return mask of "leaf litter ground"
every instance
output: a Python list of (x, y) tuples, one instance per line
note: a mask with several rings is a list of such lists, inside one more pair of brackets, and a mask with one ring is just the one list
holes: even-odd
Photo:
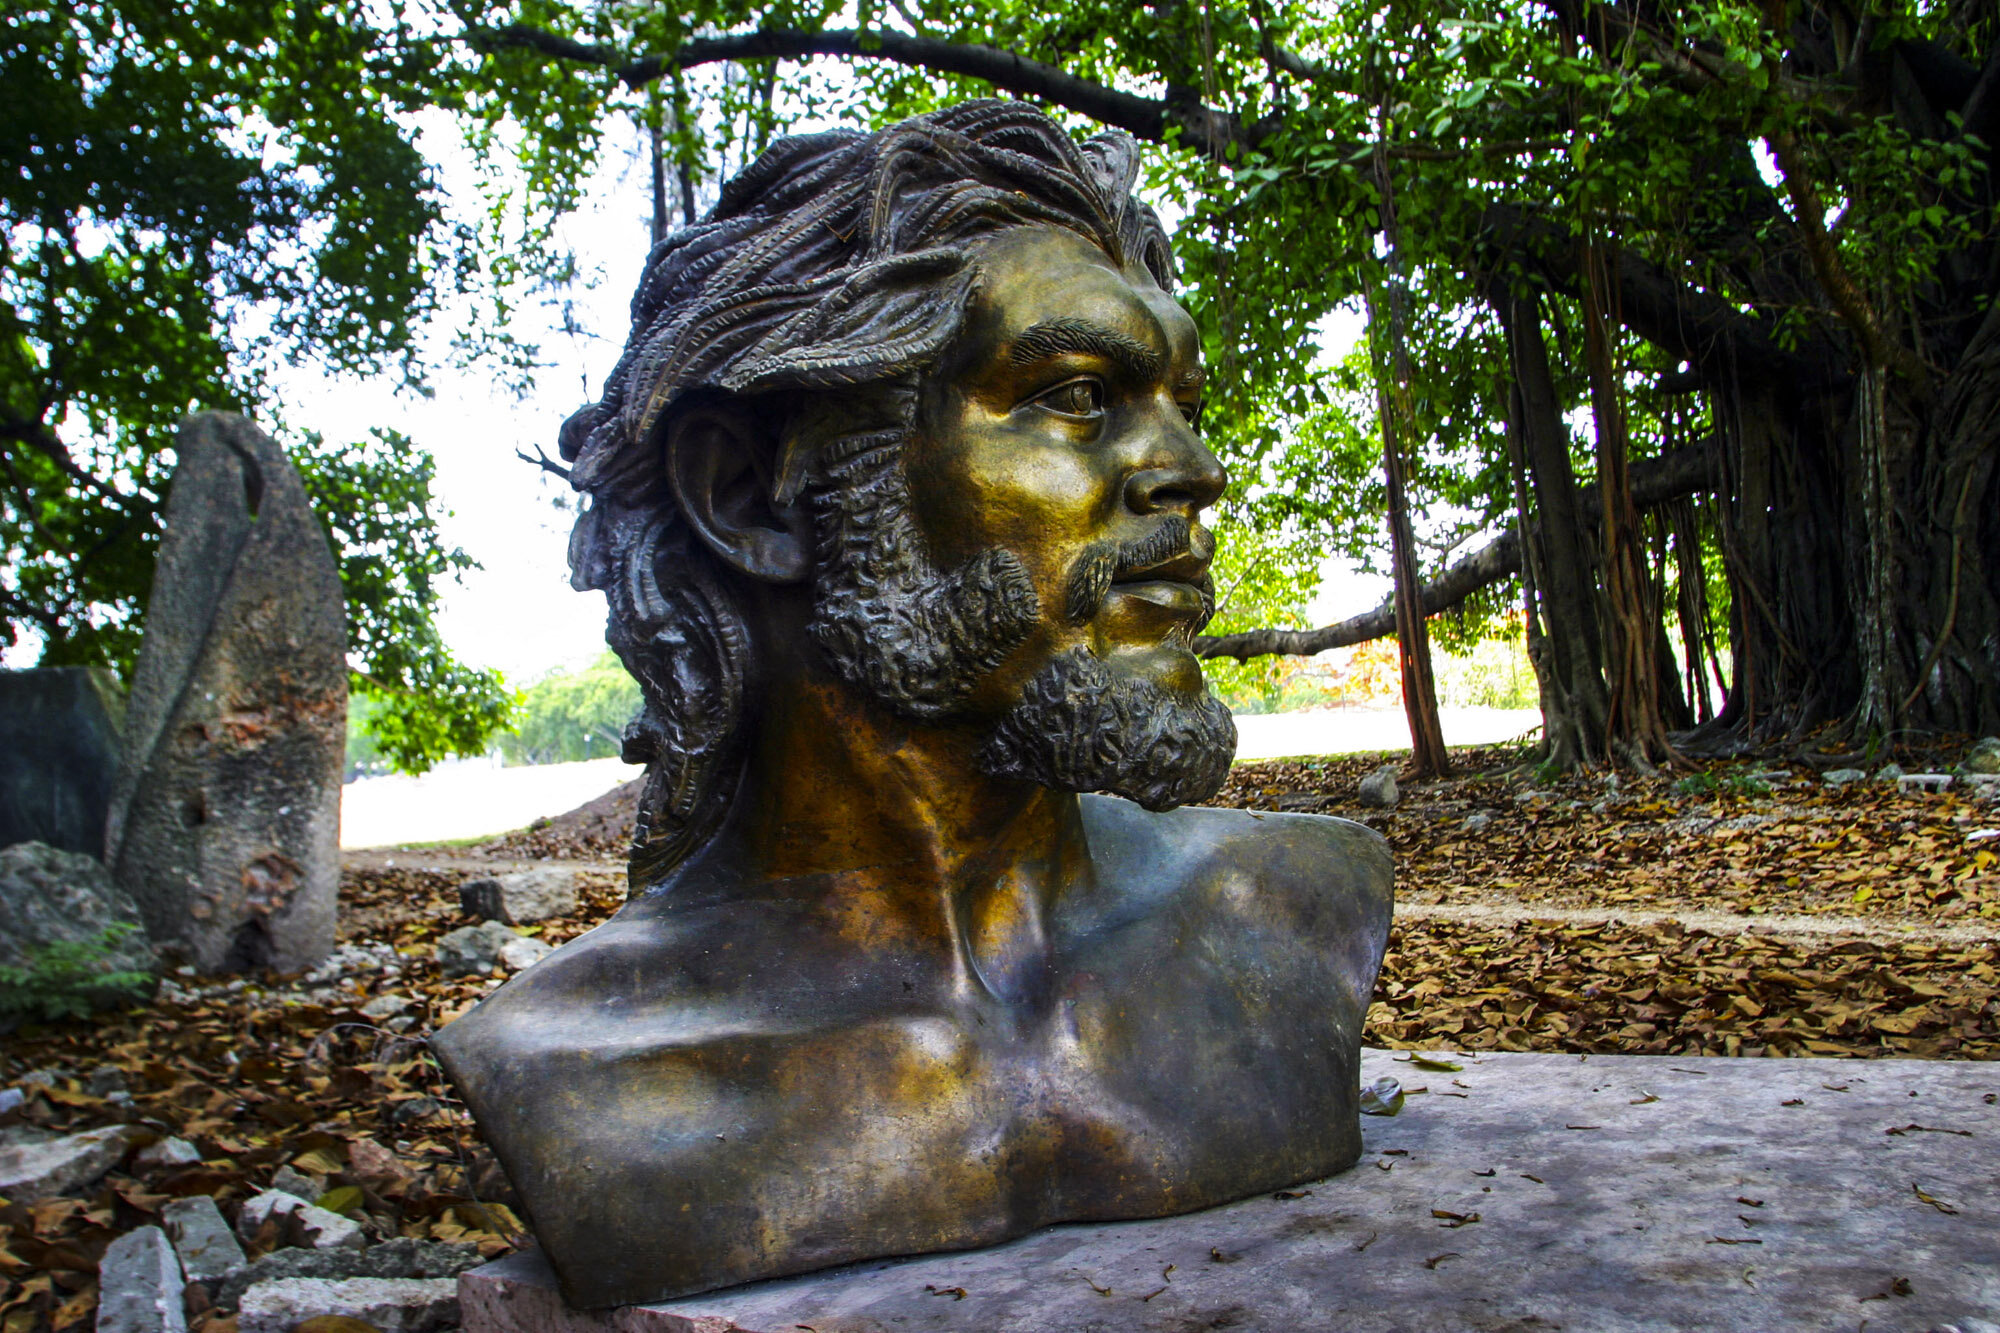
[[(1397, 853), (1399, 913), (1365, 1039), (1380, 1046), (1662, 1054), (2000, 1057), (2000, 835), (2000, 808), (1947, 795), (1901, 795), (1881, 783), (1828, 788), (1814, 780), (1709, 782), (1688, 793), (1667, 779), (1535, 783), (1498, 751), (1458, 755), (1465, 778), (1412, 788), (1392, 811), (1361, 809), (1355, 788), (1382, 756), (1240, 764), (1215, 804), (1355, 817), (1385, 833)], [(578, 810), (476, 847), (351, 853), (341, 884), (341, 952), (312, 975), (206, 984), (178, 977), (153, 1001), (87, 1023), (24, 1029), (0, 1040), (0, 1078), (30, 1095), (0, 1119), (0, 1135), (80, 1130), (120, 1122), (195, 1145), (198, 1163), (126, 1166), (76, 1196), (0, 1201), (0, 1333), (89, 1328), (94, 1317), (96, 1261), (115, 1234), (151, 1222), (175, 1195), (213, 1194), (229, 1216), (283, 1166), (310, 1177), (371, 1234), (461, 1242), (497, 1256), (523, 1236), (517, 1201), (427, 1052), (425, 1034), (474, 1004), (498, 980), (443, 977), (432, 958), (434, 940), (460, 924), (457, 884), (510, 861), (584, 862), (584, 902), (575, 916), (527, 928), (558, 945), (616, 912), (624, 892), (616, 864), (636, 783)], [(198, 1333), (231, 1333), (231, 1318), (215, 1311), (195, 1320)]]

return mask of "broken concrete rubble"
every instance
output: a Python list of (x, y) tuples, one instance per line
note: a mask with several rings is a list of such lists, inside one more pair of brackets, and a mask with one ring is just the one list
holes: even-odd
[(131, 1126), (116, 1125), (48, 1140), (0, 1146), (0, 1195), (24, 1202), (80, 1190), (95, 1182), (124, 1158), (144, 1132)]
[(428, 1333), (457, 1326), (460, 1314), (455, 1280), (450, 1279), (345, 1278), (341, 1279), (287, 1278), (258, 1283), (245, 1293), (238, 1308), (237, 1333), (290, 1333), (306, 1320), (331, 1316), (353, 1318), (384, 1333)]
[(246, 1257), (212, 1197), (197, 1195), (171, 1201), (161, 1208), (162, 1223), (172, 1240), (187, 1281), (208, 1283), (224, 1277), (245, 1264)]
[(99, 1333), (185, 1333), (182, 1269), (165, 1233), (157, 1226), (145, 1226), (119, 1236), (108, 1245), (98, 1267), (99, 1294), (96, 1327)]

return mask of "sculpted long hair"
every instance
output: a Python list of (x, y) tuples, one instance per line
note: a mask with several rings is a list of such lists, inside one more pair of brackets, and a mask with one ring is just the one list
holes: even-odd
[[(785, 417), (775, 497), (782, 503), (828, 488), (876, 487), (897, 504), (883, 480), (901, 466), (901, 445), (915, 425), (916, 383), (958, 333), (978, 276), (972, 253), (979, 238), (1020, 224), (1062, 227), (1090, 239), (1119, 263), (1141, 262), (1164, 288), (1171, 286), (1171, 253), (1157, 216), (1130, 193), (1139, 165), (1132, 140), (1114, 131), (1077, 145), (1047, 116), (1022, 102), (971, 101), (870, 134), (842, 131), (780, 140), (723, 189), (713, 213), (655, 247), (632, 303), (632, 333), (600, 400), (570, 417), (559, 437), (574, 487), (591, 497), (570, 538), (572, 586), (607, 593), (608, 641), (641, 685), (644, 707), (625, 732), (625, 760), (648, 764), (629, 866), (635, 893), (657, 882), (714, 834), (741, 768), (746, 711), (756, 672), (733, 580), (682, 519), (661, 455), (664, 423), (691, 394), (759, 396)], [(817, 430), (801, 395), (859, 390), (876, 395), (882, 421), (867, 432)], [(857, 537), (818, 505), (821, 547)]]

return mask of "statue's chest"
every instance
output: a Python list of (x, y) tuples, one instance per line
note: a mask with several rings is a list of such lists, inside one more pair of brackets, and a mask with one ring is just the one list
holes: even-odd
[[(874, 1184), (894, 1191), (906, 1165), (913, 1183), (956, 1179), (964, 1193), (1039, 1221), (1180, 1211), (1325, 1174), (1352, 1160), (1354, 1072), (1340, 1055), (1342, 1016), (1311, 983), (1311, 970), (1277, 958), (1249, 971), (1158, 948), (1139, 958), (1108, 950), (1094, 967), (1058, 977), (1045, 1001), (1033, 1006), (971, 1005), (948, 1014), (894, 1021), (802, 1062), (843, 1086), (842, 1096), (816, 1096), (801, 1120), (826, 1156), (874, 1161)], [(895, 1165), (885, 1164), (876, 1141), (885, 1117), (900, 1126)], [(850, 1081), (864, 1067), (877, 1072), (865, 1093)]]

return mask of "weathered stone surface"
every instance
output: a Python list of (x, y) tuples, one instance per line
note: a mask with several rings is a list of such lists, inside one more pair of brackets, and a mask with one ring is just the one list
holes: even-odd
[(446, 976), (491, 974), (502, 967), (501, 951), (524, 938), (496, 920), (478, 925), (458, 928), (439, 938), (434, 947), (438, 965)]
[(654, 1306), (588, 1314), (565, 1311), (538, 1256), (528, 1251), (464, 1276), (460, 1290), (467, 1333), (615, 1330), (619, 1333), (891, 1333), (1025, 1333), (1056, 1329), (1117, 1333), (1178, 1333), (1206, 1329), (1406, 1331), (1777, 1329), (1968, 1329), (2000, 1307), (2000, 1184), (1983, 1147), (2000, 1134), (2000, 1072), (1975, 1062), (1859, 1061), (1483, 1054), (1451, 1057), (1463, 1070), (1427, 1070), (1369, 1051), (1360, 1078), (1400, 1077), (1407, 1104), (1397, 1117), (1365, 1117), (1363, 1163), (1339, 1177), (1204, 1212), (1156, 1221), (1058, 1227), (994, 1249), (858, 1265)]
[(96, 1181), (124, 1158), (141, 1132), (127, 1125), (116, 1125), (48, 1140), (0, 1146), (0, 1195), (24, 1202), (80, 1189)]
[(553, 952), (553, 947), (540, 939), (529, 937), (519, 937), (502, 945), (497, 954), (497, 961), (508, 973), (517, 972), (533, 965)]
[(202, 1194), (170, 1201), (161, 1208), (162, 1223), (172, 1240), (187, 1279), (196, 1282), (212, 1282), (246, 1264), (246, 1257), (213, 1198)]
[(410, 1278), (449, 1279), (481, 1264), (476, 1247), (470, 1244), (421, 1241), (409, 1238), (395, 1238), (362, 1250), (318, 1250), (286, 1249), (275, 1251), (232, 1273), (215, 1288), (211, 1299), (221, 1309), (236, 1309), (248, 1289), (256, 1284), (287, 1278), (341, 1279), (361, 1277), (405, 1279)]
[(455, 1280), (360, 1278), (339, 1279), (287, 1278), (256, 1284), (245, 1293), (239, 1306), (238, 1333), (292, 1333), (296, 1326), (309, 1319), (331, 1315), (357, 1319), (385, 1333), (425, 1333), (458, 1325), (459, 1307)]
[(1953, 775), (1946, 773), (1918, 773), (1905, 775), (1897, 779), (1898, 790), (1903, 793), (1920, 792), (1941, 792), (1949, 789), (1953, 781)]
[(366, 1244), (366, 1237), (359, 1225), (340, 1215), (318, 1207), (297, 1195), (275, 1188), (261, 1192), (245, 1202), (238, 1214), (237, 1231), (246, 1240), (254, 1238), (269, 1220), (278, 1220), (280, 1234), (287, 1242), (308, 1249), (357, 1249)]
[(1867, 780), (1869, 774), (1864, 770), (1853, 768), (1841, 768), (1827, 771), (1822, 776), (1822, 781), (1825, 785), (1837, 787)]
[(1966, 772), (1980, 774), (2000, 774), (2000, 737), (1985, 737), (1970, 747), (1961, 765)]
[(328, 953), (334, 941), (340, 783), (345, 741), (346, 679), (344, 606), (337, 568), (293, 467), (274, 443), (241, 417), (201, 413), (183, 425), (176, 445), (179, 457), (127, 715), (124, 758), (107, 825), (107, 862), (138, 903), (157, 944), (168, 944), (204, 970), (303, 969)]
[(195, 1146), (185, 1139), (170, 1137), (156, 1142), (140, 1150), (134, 1157), (135, 1164), (151, 1167), (185, 1165), (201, 1161), (201, 1154)]
[(312, 1205), (293, 1211), (289, 1219), (294, 1242), (300, 1247), (313, 1250), (358, 1249), (366, 1245), (366, 1236), (359, 1224), (341, 1215)]
[(99, 1266), (99, 1302), (96, 1321), (97, 1333), (181, 1333), (186, 1328), (181, 1267), (165, 1233), (157, 1226), (145, 1226), (116, 1237), (106, 1249)]
[(1396, 765), (1388, 764), (1378, 768), (1362, 779), (1358, 787), (1357, 799), (1362, 806), (1373, 808), (1390, 808), (1397, 804), (1400, 795), (1396, 778), (1398, 769)]
[(267, 1189), (245, 1201), (238, 1213), (236, 1228), (238, 1234), (247, 1240), (255, 1237), (267, 1221), (276, 1218), (281, 1219), (300, 1208), (310, 1206), (307, 1200), (278, 1189)]
[(461, 909), (467, 914), (512, 925), (520, 925), (575, 913), (578, 905), (578, 871), (560, 867), (543, 867), (529, 870), (466, 880), (460, 886)]
[(31, 841), (94, 857), (103, 856), (105, 824), (119, 757), (124, 700), (113, 674), (101, 668), (61, 667), (0, 672), (0, 846)]
[[(114, 925), (132, 928), (121, 937), (111, 941), (98, 970), (152, 972), (156, 962), (137, 906), (94, 857), (30, 841), (0, 849), (0, 965), (21, 966), (38, 951), (57, 943), (98, 943)], [(127, 996), (123, 991), (105, 993), (104, 1002), (110, 1004)]]
[(288, 1165), (281, 1165), (272, 1175), (271, 1188), (310, 1202), (317, 1202), (326, 1188), (314, 1178)]

